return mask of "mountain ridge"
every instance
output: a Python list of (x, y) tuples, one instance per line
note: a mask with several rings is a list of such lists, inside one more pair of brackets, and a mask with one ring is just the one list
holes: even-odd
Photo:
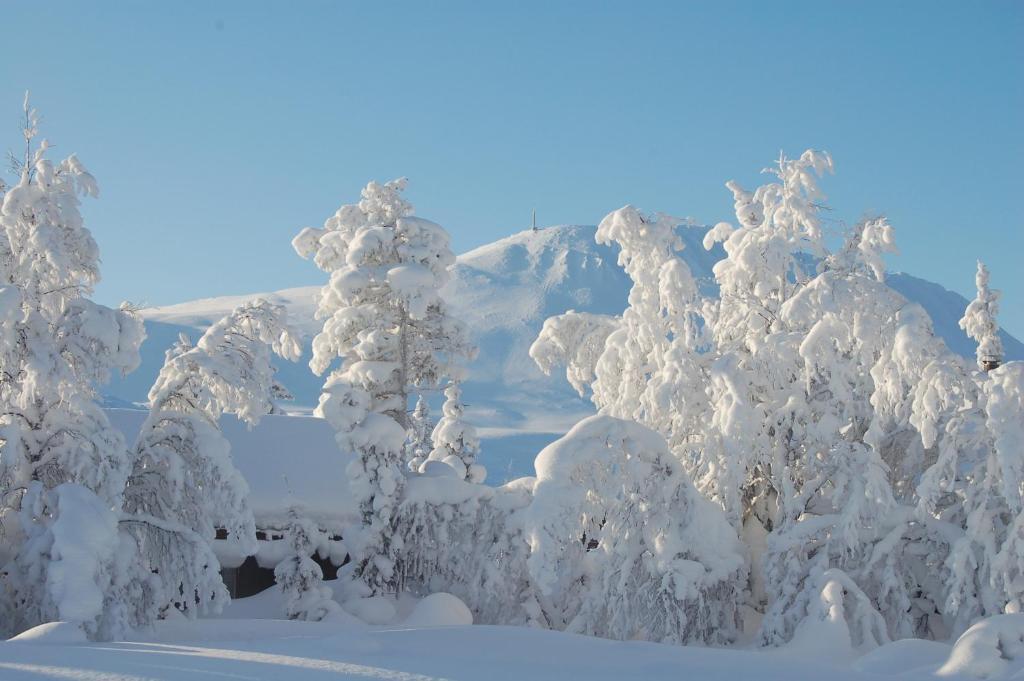
[[(559, 433), (593, 408), (579, 397), (561, 376), (545, 377), (528, 357), (528, 348), (547, 317), (572, 309), (614, 315), (624, 310), (631, 282), (617, 262), (617, 249), (596, 243), (594, 225), (558, 225), (542, 229), (523, 231), (459, 255), (449, 283), (442, 292), (456, 315), (465, 321), (481, 351), (465, 385), (465, 395), (478, 424), (491, 431)], [(286, 305), (292, 322), (307, 340), (307, 350), (299, 364), (279, 362), (279, 379), (297, 396), (297, 405), (308, 407), (315, 405), (322, 379), (313, 375), (304, 364), (309, 358), (308, 342), (321, 325), (313, 319), (318, 285), (258, 294), (214, 297), (140, 310), (150, 336), (143, 348), (143, 365), (133, 374), (113, 381), (105, 393), (117, 404), (142, 402), (163, 361), (164, 350), (182, 331), (192, 334), (200, 332), (236, 306), (257, 296)], [(973, 359), (975, 345), (956, 325), (968, 300), (940, 285), (898, 271), (887, 275), (887, 284), (912, 301), (920, 303), (933, 318), (936, 331), (953, 351)], [(682, 224), (678, 230), (685, 248), (681, 252), (706, 296), (718, 294), (711, 267), (725, 255), (720, 246), (706, 252), (701, 244), (706, 227)], [(1003, 331), (1007, 359), (1024, 359), (1024, 344)]]

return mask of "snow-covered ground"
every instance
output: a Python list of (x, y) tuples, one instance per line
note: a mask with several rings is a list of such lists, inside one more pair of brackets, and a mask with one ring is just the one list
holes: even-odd
[(853, 660), (812, 639), (787, 648), (768, 650), (720, 649), (672, 646), (634, 641), (614, 641), (553, 631), (516, 627), (445, 625), (450, 620), (443, 608), (428, 613), (428, 624), (368, 626), (346, 616), (318, 623), (270, 619), (280, 609), (280, 594), (273, 588), (254, 597), (233, 602), (220, 619), (160, 622), (152, 634), (122, 643), (84, 643), (60, 625), (44, 625), (0, 646), (0, 680), (64, 679), (134, 681), (157, 679), (224, 680), (236, 679), (259, 680), (377, 679), (400, 681), (447, 679), (501, 681), (573, 679), (620, 681), (624, 679), (652, 679), (795, 681), (849, 681), (873, 679), (922, 679), (1023, 678), (1021, 651), (998, 637), (1012, 628), (998, 622), (975, 633), (957, 646), (918, 640), (897, 641)]

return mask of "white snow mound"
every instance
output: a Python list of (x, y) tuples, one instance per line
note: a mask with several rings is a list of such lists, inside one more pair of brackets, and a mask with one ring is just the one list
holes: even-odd
[(62, 644), (87, 643), (86, 635), (80, 623), (56, 621), (42, 624), (27, 630), (10, 639), (10, 642), (41, 644)]
[(439, 592), (430, 595), (419, 601), (404, 622), (406, 627), (464, 626), (473, 624), (473, 616), (468, 607), (457, 597), (445, 592)]
[(974, 624), (955, 643), (947, 661), (938, 671), (939, 676), (963, 676), (979, 679), (1007, 679), (1024, 677), (1024, 614), (1004, 614), (986, 618)]

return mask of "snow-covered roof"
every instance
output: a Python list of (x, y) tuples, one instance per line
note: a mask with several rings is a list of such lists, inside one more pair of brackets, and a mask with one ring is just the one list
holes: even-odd
[[(302, 416), (270, 415), (264, 417), (252, 430), (232, 416), (222, 418), (221, 427), (230, 444), (233, 461), (249, 484), (251, 505), (258, 529), (276, 529), (282, 527), (289, 507), (298, 505), (325, 530), (340, 530), (343, 523), (356, 517), (357, 510), (349, 492), (346, 468), (353, 456), (338, 449), (332, 430), (324, 419)], [(108, 409), (107, 413), (113, 425), (123, 433), (129, 446), (135, 441), (138, 431), (147, 415), (147, 411), (126, 409)]]

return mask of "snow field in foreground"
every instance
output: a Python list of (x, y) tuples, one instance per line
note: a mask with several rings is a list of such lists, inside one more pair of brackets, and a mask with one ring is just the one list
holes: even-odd
[(756, 650), (685, 647), (634, 641), (617, 641), (531, 628), (453, 624), (471, 619), (462, 602), (447, 594), (435, 594), (415, 603), (407, 599), (393, 607), (398, 624), (370, 627), (344, 612), (322, 623), (269, 619), (281, 610), (281, 594), (275, 586), (255, 596), (231, 602), (221, 619), (161, 621), (152, 634), (129, 642), (87, 643), (73, 625), (49, 622), (0, 645), (0, 680), (64, 679), (133, 681), (152, 680), (296, 679), (470, 680), (583, 679), (590, 681), (644, 679), (795, 681), (861, 681), (871, 679), (1024, 679), (1024, 615), (1004, 615), (981, 621), (965, 633), (955, 645), (912, 639), (897, 641), (851, 661), (830, 654), (826, 641), (817, 648), (806, 637), (801, 646)]
[[(424, 628), (361, 627), (331, 622), (315, 623), (280, 620), (204, 620), (198, 623), (162, 622), (152, 639), (118, 643), (69, 645), (39, 636), (34, 643), (10, 642), (0, 644), (0, 679), (15, 681), (44, 678), (141, 680), (146, 679), (304, 679), (485, 679), (489, 681), (535, 679), (586, 679), (590, 681), (633, 679), (749, 679), (789, 681), (828, 679), (832, 681), (871, 679), (901, 671), (899, 655), (887, 665), (875, 665), (870, 671), (836, 667), (826, 660), (812, 660), (783, 651), (755, 652), (672, 646), (640, 642), (620, 642), (537, 629), (490, 626), (467, 626)], [(942, 661), (936, 653), (949, 647), (935, 644), (934, 654), (919, 657), (925, 668), (900, 678), (933, 679), (933, 671)]]

